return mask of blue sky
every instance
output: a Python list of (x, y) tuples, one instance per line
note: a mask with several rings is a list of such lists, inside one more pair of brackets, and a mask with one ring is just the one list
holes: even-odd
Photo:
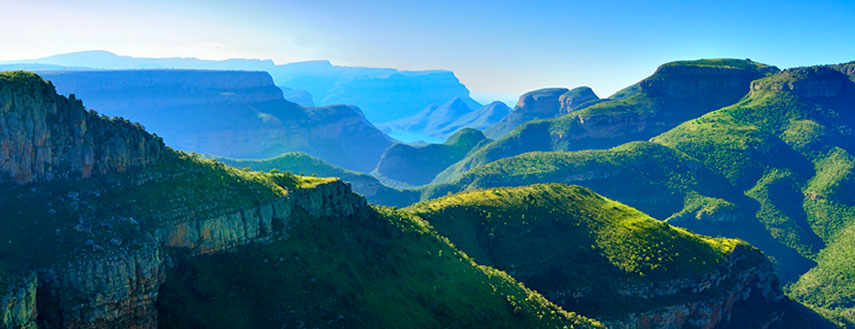
[(659, 65), (670, 60), (721, 57), (747, 58), (783, 67), (855, 61), (855, 1), (655, 1), (467, 1), (358, 1), (336, 0), (293, 1), (248, 0), (244, 1), (155, 0), (130, 2), (99, 0), (0, 0), (0, 60), (41, 57), (64, 52), (99, 49), (132, 56), (161, 57), (181, 56), (220, 59), (235, 57), (272, 59), (279, 63), (326, 58), (339, 65), (392, 67), (400, 69), (451, 69), (475, 94), (489, 94), (496, 98), (511, 98), (529, 90), (551, 86), (590, 86), (603, 97), (650, 74)]

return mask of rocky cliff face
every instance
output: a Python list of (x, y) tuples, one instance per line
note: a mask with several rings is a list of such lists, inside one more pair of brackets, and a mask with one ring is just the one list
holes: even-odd
[[(164, 186), (176, 187), (176, 180), (192, 182), (191, 163), (177, 162), (179, 157), (163, 145), (160, 139), (145, 132), (141, 127), (122, 120), (109, 120), (86, 110), (78, 99), (56, 95), (52, 85), (29, 72), (0, 73), (0, 149), (2, 153), (2, 172), (8, 177), (0, 185), (14, 200), (3, 200), (4, 207), (31, 204), (35, 210), (32, 214), (14, 210), (3, 212), (4, 222), (32, 236), (34, 247), (14, 247), (25, 240), (9, 240), (0, 251), (4, 256), (0, 265), (0, 322), (5, 328), (156, 328), (158, 288), (167, 280), (166, 270), (173, 252), (188, 251), (190, 255), (226, 251), (245, 244), (287, 237), (289, 221), (299, 216), (347, 216), (368, 205), (364, 199), (352, 192), (349, 185), (337, 180), (318, 181), (306, 186), (272, 194), (278, 196), (259, 204), (252, 202), (224, 202), (228, 209), (204, 212), (212, 206), (184, 198), (174, 207), (158, 211), (138, 211), (136, 198), (159, 197), (159, 187), (142, 192), (139, 187), (165, 180)], [(9, 278), (1, 268), (9, 264), (32, 271), (22, 277)], [(122, 188), (124, 200), (104, 201), (112, 196), (101, 187)], [(62, 184), (91, 184), (93, 191), (79, 192)], [(214, 184), (227, 184), (229, 171), (220, 171)], [(130, 201), (117, 209), (110, 208), (115, 201)], [(217, 166), (201, 166), (202, 170), (217, 171)], [(169, 164), (180, 167), (175, 172), (169, 171)], [(5, 218), (16, 214), (24, 220)], [(134, 177), (121, 182), (117, 177)], [(61, 250), (52, 256), (54, 246)], [(172, 197), (161, 202), (175, 202)]]
[(79, 254), (76, 259), (39, 271), (39, 283), (37, 303), (39, 311), (38, 323), (40, 328), (140, 328), (157, 328), (157, 316), (154, 304), (157, 299), (158, 288), (165, 281), (165, 269), (161, 252), (157, 243), (151, 240), (139, 244), (133, 248), (119, 249), (106, 249), (99, 253)]
[(281, 90), (275, 86), (270, 75), (265, 72), (235, 71), (160, 70), (129, 70), (125, 71), (84, 71), (45, 73), (44, 77), (54, 83), (60, 93), (73, 93), (86, 100), (88, 106), (110, 116), (119, 116), (135, 122), (139, 122), (174, 148), (192, 152), (237, 158), (267, 158), (294, 151), (303, 151), (345, 168), (366, 172), (372, 169), (385, 148), (392, 144), (392, 139), (368, 122), (360, 109), (353, 106), (335, 105), (320, 107), (305, 107), (286, 101)]
[(532, 91), (522, 95), (511, 113), (506, 116), (499, 122), (485, 130), (485, 135), (491, 138), (499, 138), (528, 121), (552, 118), (573, 112), (582, 108), (596, 103), (599, 99), (589, 87), (578, 87), (571, 90), (564, 88), (549, 88)]
[(629, 314), (619, 319), (611, 319), (605, 321), (610, 328), (623, 329), (635, 328), (640, 329), (660, 328), (664, 329), (697, 328), (709, 329), (718, 328), (728, 328), (732, 325), (731, 320), (749, 318), (761, 320), (756, 322), (757, 328), (766, 328), (782, 319), (787, 308), (785, 299), (770, 263), (761, 257), (758, 262), (757, 251), (749, 250), (744, 246), (737, 246), (719, 271), (706, 274), (700, 278), (638, 286), (625, 287), (619, 291), (628, 300), (635, 300), (641, 303), (651, 303), (657, 299), (661, 300), (678, 299), (680, 295), (712, 293), (707, 295), (711, 298), (662, 306), (649, 311)]
[(155, 235), (163, 246), (174, 248), (186, 248), (194, 254), (204, 254), (222, 251), (253, 242), (264, 241), (273, 238), (275, 234), (287, 234), (288, 221), (302, 213), (316, 217), (325, 216), (345, 217), (354, 213), (360, 208), (367, 206), (366, 200), (351, 192), (350, 185), (337, 180), (307, 189), (300, 189), (293, 191), (285, 198), (278, 199), (266, 204), (239, 209), (225, 215), (202, 219), (190, 219), (169, 223), (156, 229)]
[(815, 66), (813, 67), (808, 67), (789, 69), (771, 78), (756, 81), (751, 84), (751, 89), (752, 95), (758, 92), (767, 91), (788, 91), (801, 97), (814, 98), (855, 97), (855, 87), (846, 74), (847, 70), (845, 65), (840, 70), (827, 66)]
[(0, 291), (0, 327), (4, 328), (27, 329), (37, 329), (36, 289), (38, 284), (36, 273), (31, 272), (30, 273), (12, 278), (7, 277), (2, 279), (11, 281), (5, 291)]
[[(167, 281), (166, 268), (172, 259), (170, 252), (183, 251), (191, 255), (225, 252), (243, 245), (280, 239), (287, 239), (289, 223), (299, 216), (326, 216), (341, 217), (348, 216), (368, 205), (363, 198), (353, 193), (348, 184), (335, 180), (307, 188), (294, 190), (286, 196), (261, 205), (247, 205), (218, 216), (198, 218), (193, 211), (184, 218), (159, 225), (139, 240), (114, 242), (119, 246), (100, 246), (87, 244), (85, 252), (76, 253), (75, 259), (42, 268), (38, 272), (38, 280), (5, 297), (6, 313), (13, 315), (9, 320), (24, 323), (27, 318), (38, 319), (39, 328), (157, 328), (156, 303), (160, 286)], [(39, 285), (36, 295), (35, 282)]]
[(22, 72), (0, 73), (0, 98), (0, 167), (0, 172), (9, 179), (22, 183), (60, 178), (86, 178), (94, 174), (125, 170), (155, 162), (166, 148), (159, 138), (149, 135), (141, 127), (114, 120), (108, 120), (84, 109), (82, 103), (73, 96), (68, 98), (56, 95), (53, 86), (46, 84), (36, 75)]

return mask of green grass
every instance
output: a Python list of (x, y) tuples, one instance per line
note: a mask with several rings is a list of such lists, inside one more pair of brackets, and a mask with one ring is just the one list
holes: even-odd
[(847, 228), (841, 230), (831, 244), (819, 254), (817, 267), (804, 274), (798, 282), (788, 287), (789, 295), (802, 302), (846, 328), (855, 328), (855, 248), (855, 225), (850, 224)]
[(398, 144), (391, 146), (385, 150), (372, 174), (385, 184), (397, 187), (408, 188), (428, 184), (438, 173), (466, 156), (470, 151), (490, 142), (479, 130), (468, 128), (460, 130), (451, 136), (442, 144), (431, 144), (420, 146), (413, 146), (405, 144)]
[[(701, 298), (698, 294), (680, 292), (673, 296), (636, 303), (620, 297), (614, 290), (624, 286), (693, 278), (717, 270), (736, 245), (748, 246), (739, 240), (704, 237), (656, 220), (635, 209), (600, 196), (583, 187), (558, 184), (539, 184), (512, 188), (497, 188), (465, 192), (419, 203), (404, 209), (428, 220), (436, 229), (477, 261), (503, 270), (560, 304), (581, 314), (602, 319), (612, 319), (628, 313), (649, 311), (659, 307)], [(751, 260), (755, 266), (766, 260), (755, 250)], [(568, 298), (575, 293), (583, 294), (581, 298)]]
[[(433, 180), (435, 184), (452, 182), (460, 177), (468, 170), (500, 159), (534, 151), (568, 151), (610, 148), (627, 142), (647, 140), (683, 122), (736, 102), (748, 93), (751, 80), (763, 77), (777, 70), (776, 68), (744, 60), (722, 59), (674, 62), (663, 65), (654, 74), (640, 82), (637, 88), (631, 87), (614, 97), (560, 117), (529, 122), (518, 127), (503, 137), (473, 152), (465, 158), (439, 173)], [(642, 125), (633, 122), (655, 123)]]
[(470, 328), (487, 326), (501, 328), (599, 328), (597, 323), (561, 309), (537, 293), (528, 289), (503, 272), (476, 264), (465, 254), (456, 249), (423, 220), (410, 214), (385, 208), (366, 208), (355, 215), (345, 218), (316, 218), (306, 215), (289, 224), (288, 239), (265, 245), (242, 248), (235, 252), (190, 259), (170, 271), (159, 302), (160, 328), (265, 328), (282, 327), (411, 328)]
[(322, 177), (336, 177), (351, 184), (354, 191), (364, 196), (371, 203), (390, 206), (403, 206), (413, 203), (417, 198), (417, 193), (388, 187), (382, 184), (375, 178), (370, 175), (349, 170), (332, 165), (324, 161), (301, 152), (284, 153), (274, 158), (254, 160), (223, 158), (215, 158), (216, 160), (238, 168), (249, 168), (253, 170), (286, 172), (298, 175), (310, 176), (315, 175)]

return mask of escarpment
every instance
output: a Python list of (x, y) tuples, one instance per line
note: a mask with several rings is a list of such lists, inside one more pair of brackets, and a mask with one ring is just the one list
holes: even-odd
[(37, 329), (36, 291), (38, 283), (35, 272), (28, 272), (23, 274), (17, 273), (16, 274), (0, 271), (1, 278), (0, 279), (0, 327), (5, 328)]
[(156, 132), (169, 146), (183, 151), (237, 158), (269, 158), (287, 152), (302, 151), (339, 166), (365, 172), (372, 169), (385, 148), (394, 141), (370, 123), (358, 107), (343, 105), (333, 105), (318, 107), (304, 107), (285, 100), (281, 91), (267, 72), (237, 71), (164, 70), (121, 70), (117, 71), (84, 71), (48, 72), (43, 76), (54, 83), (61, 94), (74, 94), (87, 101), (87, 106), (107, 115), (123, 117), (142, 124), (150, 131)]
[(0, 74), (0, 152), (0, 173), (18, 184), (62, 178), (86, 178), (98, 173), (119, 172), (156, 162), (165, 150), (163, 142), (158, 138), (147, 133), (140, 127), (117, 119), (109, 120), (85, 109), (80, 101), (73, 96), (67, 98), (56, 94), (52, 85), (43, 82), (41, 78), (31, 73), (13, 72)]
[(571, 90), (564, 88), (548, 88), (536, 90), (526, 93), (519, 97), (519, 100), (512, 112), (507, 115), (499, 122), (485, 130), (485, 135), (494, 139), (502, 137), (512, 130), (528, 121), (552, 118), (563, 115), (593, 104), (600, 100), (589, 87), (579, 87)]
[(637, 88), (629, 88), (623, 93), (601, 101), (593, 100), (572, 111), (566, 111), (560, 116), (543, 120), (532, 121), (521, 125), (503, 137), (487, 145), (446, 169), (435, 178), (434, 183), (446, 183), (458, 178), (467, 170), (503, 158), (534, 151), (571, 151), (589, 149), (605, 149), (629, 142), (646, 140), (677, 126), (681, 123), (736, 102), (749, 93), (752, 81), (778, 71), (775, 67), (746, 60), (715, 59), (666, 63), (659, 67), (654, 74), (640, 82)]
[[(351, 192), (349, 185), (337, 180), (243, 172), (223, 165), (177, 153), (165, 147), (160, 139), (145, 132), (141, 127), (122, 120), (109, 120), (83, 108), (82, 101), (57, 95), (52, 85), (31, 73), (14, 72), (0, 74), (0, 102), (3, 106), (0, 120), (3, 172), (8, 178), (0, 182), (4, 197), (0, 201), (1, 234), (4, 242), (0, 251), (0, 311), (3, 328), (156, 328), (158, 291), (167, 279), (166, 269), (172, 253), (187, 250), (192, 254), (223, 252), (243, 245), (287, 237), (289, 221), (298, 216), (347, 216), (367, 206), (366, 200)], [(4, 268), (15, 268), (7, 274)]]
[[(770, 78), (754, 81), (751, 86), (752, 94), (764, 91), (781, 91), (790, 92), (801, 97), (814, 98), (855, 97), (855, 86), (852, 82), (846, 75), (853, 71), (853, 69), (836, 69), (830, 66), (816, 66), (812, 67), (807, 67), (788, 69)], [(848, 66), (841, 66), (844, 68)]]
[(544, 184), (512, 188), (499, 188), (460, 193), (417, 204), (406, 209), (426, 218), (443, 234), (477, 261), (504, 270), (566, 309), (601, 320), (611, 328), (731, 328), (753, 323), (762, 329), (780, 321), (790, 311), (771, 264), (759, 250), (737, 240), (703, 237), (655, 220), (633, 209), (604, 198), (582, 187), (557, 184)]

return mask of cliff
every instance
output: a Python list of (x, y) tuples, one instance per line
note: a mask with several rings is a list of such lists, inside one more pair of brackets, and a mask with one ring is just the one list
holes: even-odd
[(496, 124), (485, 130), (485, 135), (494, 139), (500, 138), (519, 126), (526, 122), (535, 120), (552, 118), (572, 112), (594, 104), (600, 100), (589, 87), (579, 87), (571, 90), (564, 88), (549, 88), (532, 91), (522, 95), (511, 113), (509, 114)]
[(158, 70), (128, 70), (124, 71), (76, 71), (43, 73), (43, 77), (55, 84), (60, 93), (68, 94), (72, 93), (86, 100), (89, 107), (110, 116), (119, 116), (141, 124), (164, 139), (167, 145), (184, 151), (238, 158), (268, 158), (287, 152), (302, 151), (349, 169), (367, 172), (373, 168), (385, 148), (394, 141), (368, 122), (359, 108), (353, 106), (335, 105), (319, 107), (304, 107), (285, 100), (281, 91), (267, 72), (237, 71)]
[[(4, 327), (43, 328), (134, 328), (181, 327), (205, 317), (220, 325), (227, 323), (216, 319), (222, 313), (238, 313), (234, 320), (248, 317), (240, 305), (231, 302), (246, 283), (263, 282), (249, 291), (252, 301), (271, 290), (283, 287), (339, 284), (343, 275), (374, 273), (366, 280), (346, 286), (355, 291), (383, 291), (387, 297), (413, 305), (423, 300), (444, 299), (449, 309), (478, 310), (487, 317), (474, 317), (467, 313), (437, 315), (426, 305), (389, 312), (391, 303), (366, 304), (359, 310), (349, 309), (348, 315), (358, 311), (364, 328), (377, 327), (382, 316), (393, 320), (421, 318), (424, 325), (440, 328), (453, 323), (474, 324), (497, 316), (512, 326), (547, 328), (566, 325), (600, 329), (600, 323), (566, 312), (501, 272), (477, 266), (417, 218), (372, 208), (341, 180), (239, 170), (214, 161), (163, 148), (156, 161), (129, 167), (113, 167), (90, 176), (36, 176), (28, 183), (0, 182), (0, 265), (0, 318)], [(285, 273), (279, 268), (271, 268), (270, 259), (254, 259), (259, 254), (288, 244), (310, 254), (300, 254), (303, 260), (322, 266), (296, 266), (305, 276), (291, 280), (244, 280), (246, 276), (230, 275), (217, 280), (241, 279), (234, 284), (194, 289), (193, 294), (225, 294), (228, 307), (218, 312), (188, 313), (181, 311), (193, 306), (189, 297), (173, 308), (159, 308), (175, 298), (173, 287), (182, 287), (190, 272), (175, 272), (175, 268), (216, 268), (219, 263), (208, 258), (241, 252), (240, 260), (253, 259), (250, 274)], [(64, 98), (50, 93), (52, 86), (32, 74), (15, 73), (0, 81), (0, 90), (24, 87), (46, 92), (2, 100), (6, 104), (51, 104), (48, 100)], [(93, 116), (96, 121), (48, 121), (48, 126), (79, 131), (88, 128), (95, 135), (123, 128), (149, 136), (132, 124)], [(295, 326), (315, 318), (305, 314), (284, 318), (264, 314), (252, 317), (250, 321), (268, 321), (266, 327)], [(323, 309), (356, 294), (335, 289), (312, 293)], [(271, 304), (294, 310), (306, 304), (306, 296), (273, 295)], [(3, 118), (22, 116), (36, 108), (12, 106)], [(46, 135), (44, 145), (51, 145), (68, 137), (56, 134)], [(337, 243), (347, 248), (316, 254), (317, 250)], [(515, 313), (505, 306), (509, 295), (519, 300)], [(378, 280), (375, 273), (390, 273), (400, 281)], [(426, 273), (429, 279), (396, 274), (401, 268), (406, 273)], [(329, 256), (346, 262), (337, 266), (325, 266)], [(322, 322), (331, 327), (332, 314), (321, 312)], [(17, 167), (26, 158), (11, 157), (7, 164)], [(410, 292), (414, 282), (420, 285), (418, 300)], [(81, 107), (59, 107), (55, 109), (73, 113)], [(465, 285), (442, 286), (462, 278)], [(425, 257), (425, 251), (441, 250), (438, 255)], [(462, 291), (468, 294), (465, 300), (457, 294)], [(377, 261), (367, 266), (365, 260)]]
[(37, 329), (36, 291), (38, 283), (36, 274), (33, 272), (21, 275), (0, 271), (1, 278), (0, 279), (0, 327), (4, 328), (25, 329)]
[(84, 109), (82, 103), (73, 96), (68, 98), (56, 95), (53, 86), (42, 82), (41, 78), (31, 73), (19, 72), (0, 73), (0, 145), (0, 170), (7, 178), (19, 183), (24, 183), (62, 178), (84, 178), (113, 171), (122, 172), (134, 167), (142, 166), (156, 162), (166, 148), (161, 140), (145, 132), (141, 127), (118, 120), (108, 120)]
[(664, 132), (685, 121), (736, 102), (749, 93), (752, 81), (778, 71), (775, 67), (744, 60), (715, 59), (711, 60), (682, 61), (661, 65), (654, 74), (612, 99), (607, 99), (554, 118), (528, 122), (448, 168), (436, 177), (435, 183), (451, 182), (467, 170), (499, 159), (533, 151), (570, 151), (588, 149), (602, 149), (616, 146), (627, 142), (645, 140)]
[(773, 324), (780, 325), (782, 317), (791, 312), (770, 263), (760, 251), (741, 241), (703, 237), (658, 221), (633, 209), (602, 197), (584, 188), (559, 184), (545, 184), (464, 192), (428, 201), (406, 208), (429, 221), (443, 234), (480, 263), (503, 269), (565, 308), (601, 320), (610, 328), (765, 328)]

